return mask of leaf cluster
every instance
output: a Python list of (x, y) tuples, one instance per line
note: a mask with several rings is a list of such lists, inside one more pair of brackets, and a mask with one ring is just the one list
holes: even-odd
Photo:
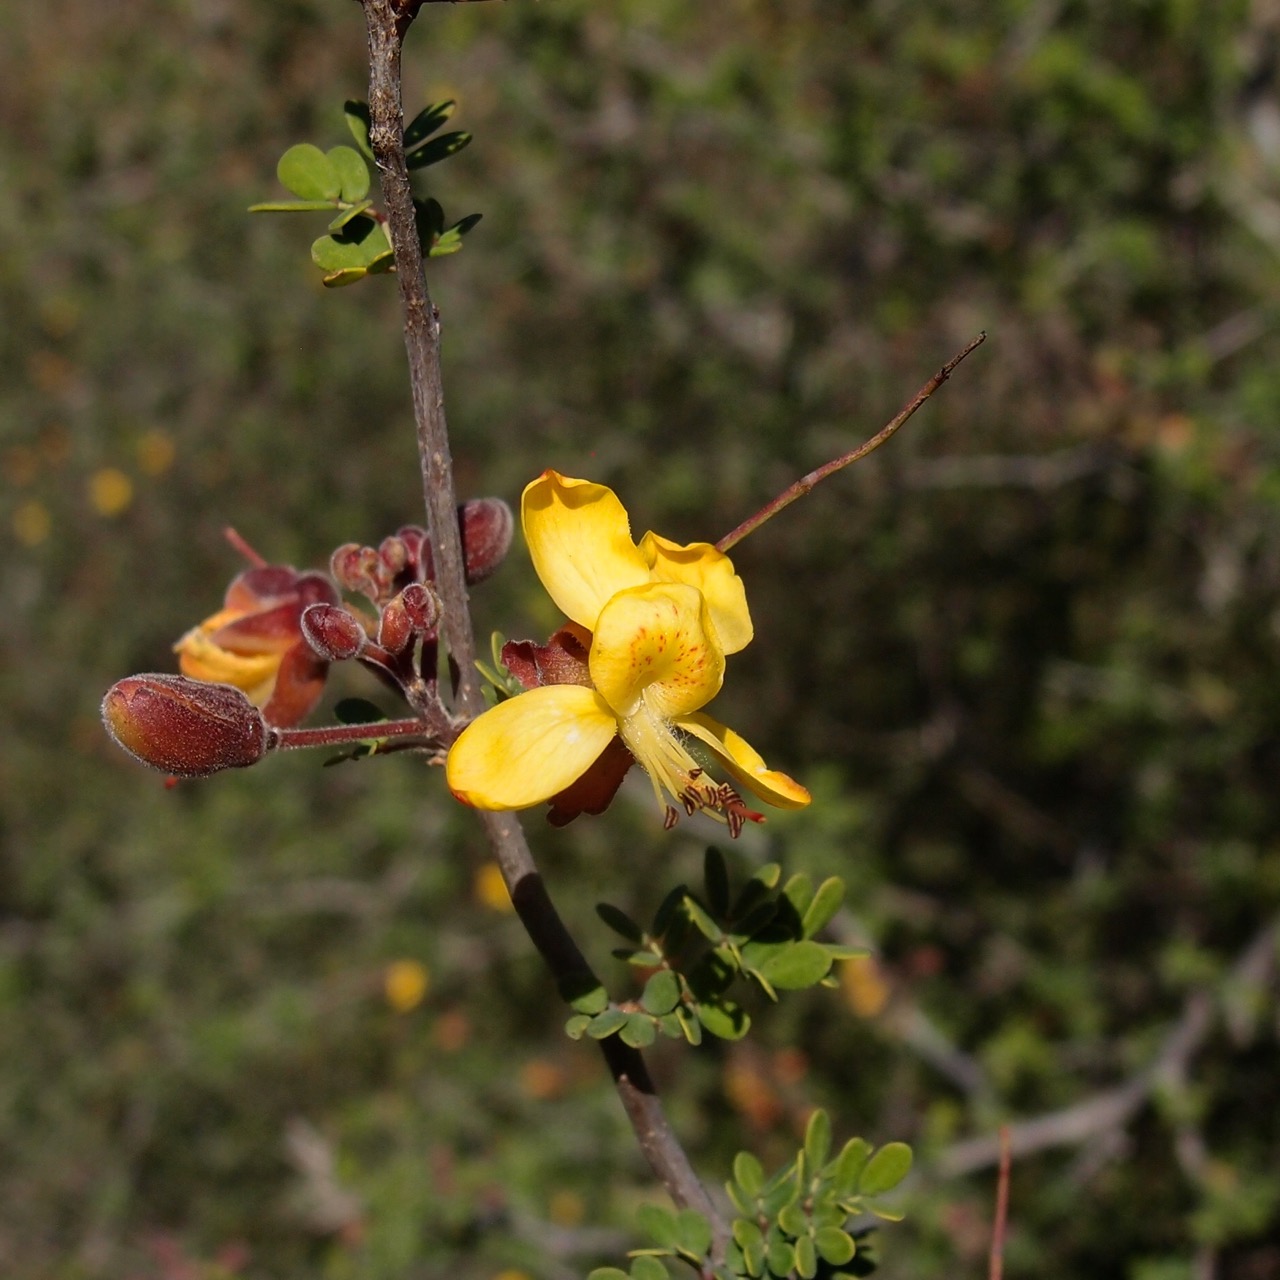
[[(298, 199), (254, 204), (249, 212), (327, 212), (332, 214), (326, 233), (312, 244), (311, 255), (328, 288), (350, 284), (367, 276), (391, 271), (395, 262), (384, 216), (368, 195), (371, 183), (369, 165), (375, 160), (369, 136), (370, 114), (366, 102), (347, 100), (343, 113), (358, 147), (340, 145), (325, 151), (310, 143), (294, 144), (283, 154), (277, 166), (277, 179)], [(403, 133), (407, 167), (412, 171), (425, 168), (457, 154), (471, 142), (472, 134), (460, 131), (437, 133), (457, 108), (455, 100), (429, 104), (412, 120)], [(460, 251), (463, 238), (481, 219), (482, 214), (470, 214), (447, 227), (443, 208), (434, 198), (413, 199), (419, 240), (425, 257), (443, 257)]]
[(835, 984), (830, 972), (834, 961), (866, 954), (859, 949), (818, 941), (816, 935), (828, 924), (843, 902), (845, 888), (840, 878), (830, 877), (815, 888), (810, 877), (797, 872), (779, 889), (782, 868), (774, 862), (759, 868), (734, 896), (723, 853), (710, 846), (704, 858), (704, 895), (701, 899), (682, 883), (669, 891), (647, 930), (611, 903), (597, 904), (597, 914), (629, 944), (612, 952), (615, 957), (649, 974), (638, 1000), (611, 1002), (604, 987), (592, 981), (581, 989), (571, 983), (562, 991), (574, 1011), (565, 1027), (569, 1037), (602, 1039), (615, 1033), (635, 1048), (653, 1043), (659, 1034), (700, 1044), (703, 1030), (733, 1041), (747, 1034), (751, 1016), (728, 994), (736, 983), (747, 982), (776, 1002), (779, 991)]
[[(808, 1123), (804, 1145), (794, 1158), (768, 1178), (759, 1160), (747, 1151), (737, 1154), (726, 1190), (736, 1212), (732, 1225), (732, 1240), (721, 1263), (710, 1260), (711, 1230), (703, 1217), (690, 1209), (676, 1212), (648, 1205), (639, 1212), (640, 1224), (655, 1246), (633, 1252), (629, 1280), (667, 1280), (666, 1258), (683, 1260), (702, 1275), (720, 1280), (844, 1280), (869, 1275), (876, 1267), (870, 1227), (856, 1227), (851, 1220), (870, 1215), (889, 1221), (899, 1221), (902, 1215), (875, 1202), (898, 1186), (911, 1170), (912, 1154), (906, 1143), (889, 1143), (877, 1150), (862, 1138), (852, 1138), (831, 1158), (831, 1127), (827, 1112), (816, 1109)], [(628, 1273), (607, 1266), (593, 1271), (590, 1280), (624, 1280)]]

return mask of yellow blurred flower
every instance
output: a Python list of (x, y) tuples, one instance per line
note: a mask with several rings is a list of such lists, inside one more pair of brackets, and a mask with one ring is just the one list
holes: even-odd
[(142, 435), (135, 446), (135, 450), (139, 468), (147, 475), (156, 476), (163, 474), (172, 466), (176, 456), (176, 445), (169, 434), (159, 429), (152, 429)]
[(22, 503), (14, 510), (11, 520), (13, 531), (18, 540), (25, 546), (34, 547), (46, 540), (51, 532), (52, 520), (49, 511), (42, 502), (32, 499)]
[(551, 1222), (560, 1227), (571, 1228), (580, 1225), (586, 1216), (586, 1204), (580, 1195), (568, 1189), (561, 1189), (552, 1194), (548, 1203), (548, 1216)]
[(514, 908), (499, 867), (495, 862), (488, 862), (481, 866), (476, 874), (474, 882), (474, 891), (476, 899), (483, 905), (498, 912), (511, 913)]
[(122, 471), (114, 467), (104, 467), (93, 473), (88, 481), (88, 494), (90, 505), (101, 516), (111, 518), (120, 515), (131, 505), (134, 495), (133, 481)]
[(388, 965), (384, 975), (384, 990), (387, 1001), (397, 1013), (406, 1013), (417, 1007), (426, 996), (430, 983), (429, 971), (421, 962), (414, 960), (399, 960)]
[(843, 962), (840, 975), (840, 980), (846, 1003), (852, 1012), (860, 1017), (869, 1018), (878, 1015), (887, 1004), (891, 993), (890, 988), (877, 961), (870, 956), (852, 958)]

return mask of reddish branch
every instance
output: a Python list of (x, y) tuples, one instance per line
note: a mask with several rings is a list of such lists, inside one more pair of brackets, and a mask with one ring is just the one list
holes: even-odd
[(718, 550), (727, 551), (783, 509), (810, 492), (821, 481), (867, 456), (889, 440), (942, 385), (963, 361), (987, 339), (985, 331), (974, 338), (919, 389), (915, 395), (885, 427), (858, 447), (826, 463), (795, 482), (765, 506), (716, 543)]
[[(482, 711), (458, 523), (440, 365), (440, 325), (428, 292), (404, 153), (400, 66), (402, 40), (419, 6), (412, 0), (362, 0), (367, 25), (370, 59), (370, 142), (379, 169), (404, 317), (405, 338), (423, 480), (436, 568), (436, 586), (443, 606), (442, 633), (459, 673), (457, 710), (469, 717)], [(721, 1258), (729, 1232), (671, 1129), (640, 1052), (610, 1036), (600, 1046), (641, 1149), (677, 1206), (696, 1209), (709, 1219), (716, 1239), (714, 1257)], [(521, 920), (557, 980), (585, 978), (592, 971), (555, 909), (531, 856), (518, 819), (510, 813), (481, 814), (491, 847)]]

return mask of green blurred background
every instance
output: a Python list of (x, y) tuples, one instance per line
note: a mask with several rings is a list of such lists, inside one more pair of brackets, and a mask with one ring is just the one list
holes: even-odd
[[(1000, 1122), (1049, 1117), (1051, 1143), (1015, 1162), (1008, 1274), (1129, 1280), (1263, 1280), (1280, 1275), (1280, 1098), (1274, 968), (1280, 889), (1280, 432), (1280, 8), (1266, 0), (613, 0), (427, 6), (406, 50), (407, 103), (457, 96), (475, 144), (427, 183), (451, 216), (484, 212), (462, 255), (432, 264), (461, 491), (509, 498), (547, 465), (614, 485), (642, 531), (715, 539), (798, 475), (869, 435), (953, 352), (982, 327), (991, 339), (892, 446), (788, 511), (734, 553), (752, 600), (757, 641), (731, 665), (722, 716), (816, 792), (813, 808), (744, 834), (735, 857), (849, 880), (843, 936), (875, 944), (876, 962), (847, 966), (841, 988), (761, 1009), (749, 1043), (660, 1050), (653, 1066), (700, 1170), (717, 1182), (740, 1146), (774, 1164), (794, 1150), (808, 1105), (829, 1106), (839, 1135), (913, 1141), (921, 1168), (880, 1247), (886, 1278), (983, 1275), (994, 1188), (988, 1139)], [(342, 98), (363, 96), (363, 17), (350, 0), (56, 0), (0, 8), (0, 518), (4, 525), (0, 908), (0, 1273), (43, 1278), (570, 1276), (635, 1244), (634, 1207), (656, 1196), (593, 1052), (562, 1037), (563, 1009), (486, 871), (479, 833), (422, 762), (405, 756), (325, 771), (306, 754), (170, 791), (108, 744), (96, 718), (103, 689), (122, 674), (172, 668), (171, 641), (216, 607), (236, 564), (219, 531), (231, 522), (271, 560), (321, 566), (339, 541), (374, 541), (422, 511), (393, 282), (325, 293), (306, 255), (318, 222), (246, 216), (291, 142), (343, 143)], [(566, 917), (603, 968), (611, 941), (591, 911), (602, 897), (645, 915), (667, 886), (696, 875), (707, 834), (690, 823), (665, 836), (642, 784), (599, 820), (529, 828)], [(479, 630), (543, 636), (555, 618), (521, 551), (476, 596)], [(374, 690), (344, 669), (328, 698)]]

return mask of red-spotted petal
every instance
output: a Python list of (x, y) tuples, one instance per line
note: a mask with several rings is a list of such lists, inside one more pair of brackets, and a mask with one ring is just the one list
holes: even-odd
[(589, 659), (592, 680), (600, 694), (621, 718), (634, 714), (642, 695), (650, 711), (665, 720), (698, 709), (714, 697), (722, 685), (725, 661), (702, 595), (695, 587), (677, 583), (653, 583), (617, 593), (605, 606), (598, 619)]

